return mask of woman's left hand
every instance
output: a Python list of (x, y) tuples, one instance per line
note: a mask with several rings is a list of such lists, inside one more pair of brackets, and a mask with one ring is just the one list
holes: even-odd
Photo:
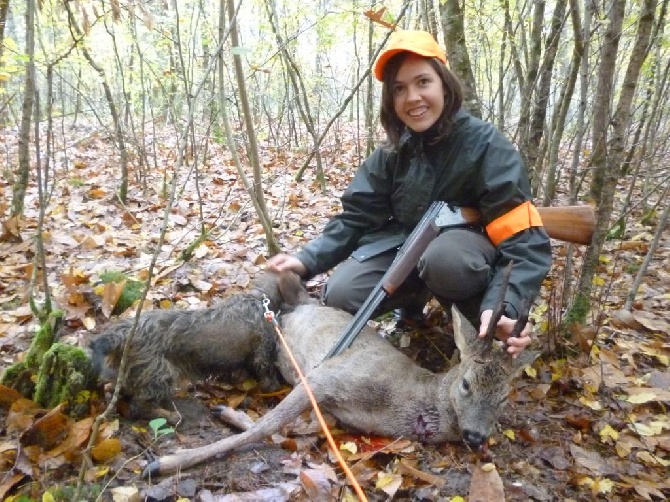
[[(532, 340), (530, 336), (531, 332), (531, 324), (528, 322), (518, 337), (510, 337), (515, 325), (516, 321), (503, 315), (497, 325), (496, 333), (496, 337), (506, 343), (507, 347), (507, 352), (515, 358), (524, 350), (526, 346), (530, 344)], [(481, 322), (479, 336), (480, 338), (484, 338), (493, 312), (492, 310), (485, 310), (480, 317)]]

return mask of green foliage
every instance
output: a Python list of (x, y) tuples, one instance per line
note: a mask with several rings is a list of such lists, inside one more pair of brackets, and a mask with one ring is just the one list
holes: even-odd
[(138, 300), (141, 298), (144, 287), (144, 283), (129, 277), (123, 273), (118, 271), (103, 271), (99, 276), (101, 283), (105, 284), (112, 283), (117, 284), (125, 281), (123, 290), (116, 304), (112, 313), (114, 315), (119, 315), (134, 304)]
[(583, 324), (591, 307), (590, 301), (585, 295), (578, 293), (573, 303), (566, 313), (563, 319), (564, 332), (567, 332), (567, 327), (575, 323)]
[(206, 232), (198, 236), (180, 255), (180, 259), (185, 262), (190, 260), (193, 256), (194, 251), (205, 241), (209, 238), (209, 234)]
[[(46, 490), (45, 494), (48, 493), (52, 496), (54, 502), (69, 502), (73, 501), (76, 493), (76, 485), (71, 485), (68, 484), (60, 486), (52, 487)], [(88, 484), (83, 486), (79, 495), (80, 497), (79, 501), (90, 501), (97, 500), (102, 493), (103, 487), (98, 484)], [(43, 496), (42, 500), (45, 500)]]
[(174, 433), (174, 427), (165, 427), (167, 423), (167, 419), (160, 417), (162, 418), (155, 418), (149, 422), (149, 426), (152, 430), (154, 435), (154, 440), (158, 439), (161, 436), (168, 434)]
[(626, 265), (625, 264), (624, 271), (627, 273), (631, 274), (635, 274), (639, 271), (640, 267), (640, 263), (631, 263)]
[(17, 495), (16, 498), (13, 499), (13, 502), (35, 502), (35, 499), (32, 498), (26, 495)]
[(626, 223), (624, 217), (618, 219), (614, 226), (610, 229), (606, 237), (607, 240), (619, 240), (623, 238), (625, 233), (626, 227)]
[(646, 211), (641, 220), (641, 223), (646, 226), (653, 226), (657, 223), (659, 216), (656, 210), (652, 209), (648, 209), (650, 210)]
[(26, 362), (18, 362), (11, 365), (4, 370), (0, 379), (0, 384), (10, 387), (14, 389), (24, 396), (32, 396), (34, 388), (34, 383), (32, 380), (32, 371)]
[(83, 179), (74, 177), (76, 178), (71, 178), (69, 181), (70, 184), (75, 187), (80, 187), (84, 185), (85, 183), (85, 181)]

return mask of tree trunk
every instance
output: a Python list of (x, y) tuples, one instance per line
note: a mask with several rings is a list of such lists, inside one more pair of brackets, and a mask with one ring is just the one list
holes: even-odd
[[(625, 8), (625, 0), (614, 0), (609, 18), (610, 22), (603, 43), (596, 104), (593, 121), (594, 131), (594, 179), (591, 193), (598, 200), (597, 224), (592, 241), (584, 259), (584, 265), (578, 287), (578, 294), (576, 314), (582, 314), (577, 320), (584, 321), (586, 312), (584, 306), (588, 304), (591, 295), (593, 278), (595, 276), (599, 258), (607, 233), (612, 212), (617, 183), (622, 173), (622, 168), (625, 155), (625, 137), (631, 115), (632, 102), (638, 82), (641, 68), (648, 54), (650, 37), (657, 0), (644, 0), (638, 20), (637, 36), (629, 61), (615, 112), (611, 116), (609, 105), (612, 95), (612, 85)], [(611, 138), (607, 133), (611, 129)]]
[(28, 62), (26, 66), (25, 81), (18, 146), (19, 165), (13, 188), (10, 217), (17, 217), (23, 214), (26, 191), (29, 179), (30, 165), (30, 139), (35, 90), (35, 67), (34, 60), (35, 38), (35, 0), (27, 0), (25, 17), (26, 25), (26, 52), (28, 56)]
[[(254, 183), (250, 192), (266, 235), (268, 252), (271, 256), (281, 251), (273, 232), (264, 197), (262, 177), (255, 131), (252, 120), (246, 89), (244, 74), (240, 54), (234, 54), (233, 58), (238, 89), (249, 146), (248, 151), (249, 160), (253, 170)], [(226, 0), (230, 27), (230, 35), (233, 48), (239, 47), (238, 33), (236, 28), (234, 0)]]
[[(0, 61), (2, 61), (4, 46), (4, 36), (6, 21), (9, 10), (9, 0), (0, 0)], [(4, 88), (5, 84), (4, 80), (0, 80), (0, 89)], [(0, 118), (0, 126), (4, 125), (5, 120), (4, 118)], [(0, 117), (4, 115), (5, 114), (0, 114)], [(2, 110), (0, 107), (0, 113)]]
[(535, 105), (532, 112), (527, 139), (525, 146), (527, 166), (530, 173), (533, 186), (533, 193), (536, 193), (539, 186), (542, 169), (541, 164), (540, 146), (543, 136), (549, 98), (551, 91), (551, 84), (558, 46), (566, 19), (565, 13), (567, 0), (558, 0), (554, 8), (551, 25), (551, 29), (546, 41), (543, 62), (539, 74), (539, 81), (535, 95)]
[[(104, 69), (94, 61), (86, 47), (86, 43), (78, 43), (78, 45), (89, 64), (96, 72), (100, 77), (113, 122), (117, 145), (119, 150), (121, 165), (121, 177), (118, 194), (119, 200), (125, 205), (127, 201), (128, 181), (128, 153), (125, 145), (124, 134), (122, 129), (121, 122), (113, 96), (111, 89), (107, 81)], [(65, 2), (64, 4), (67, 11), (69, 23), (73, 30), (81, 40), (82, 32), (75, 19), (70, 2)]]
[[(652, 241), (645, 257), (638, 271), (632, 286), (627, 297), (624, 307), (624, 310), (631, 311), (640, 286), (651, 262), (658, 248), (660, 240), (667, 225), (670, 215), (670, 203), (666, 200), (665, 207), (659, 221)], [(661, 198), (661, 202), (666, 199), (668, 188)]]
[(466, 44), (463, 12), (460, 6), (459, 0), (447, 0), (439, 4), (442, 25), (444, 32), (444, 40), (447, 51), (448, 64), (462, 82), (464, 94), (464, 105), (472, 115), (482, 118), (481, 102), (477, 94), (476, 84)]
[(265, 4), (271, 27), (275, 35), (279, 50), (286, 64), (286, 70), (288, 75), (296, 97), (299, 113), (312, 139), (314, 148), (317, 166), (316, 177), (322, 191), (325, 195), (326, 186), (321, 155), (318, 143), (318, 135), (314, 119), (311, 110), (308, 93), (298, 66), (289, 51), (279, 31), (278, 20), (274, 0), (267, 0)]
[(524, 80), (524, 85), (520, 88), (521, 94), (521, 108), (518, 129), (520, 152), (525, 164), (528, 168), (535, 167), (531, 164), (527, 149), (530, 145), (531, 123), (532, 104), (533, 100), (536, 95), (536, 83), (540, 67), (540, 61), (542, 53), (542, 34), (544, 18), (544, 14), (546, 5), (545, 0), (533, 0), (534, 10), (528, 58), (527, 70)]
[(552, 119), (551, 135), (549, 139), (548, 171), (545, 177), (545, 186), (543, 202), (543, 206), (549, 206), (555, 195), (556, 189), (558, 183), (557, 166), (559, 162), (559, 151), (564, 132), (567, 114), (570, 107), (584, 52), (584, 46), (579, 4), (576, 0), (570, 0), (570, 11), (573, 29), (574, 47), (567, 80), (562, 89), (557, 105), (557, 110)]
[[(374, 103), (374, 86), (372, 73), (368, 73), (366, 80), (366, 97), (364, 109), (366, 140), (366, 144), (365, 157), (369, 156), (374, 149)], [(373, 45), (374, 23), (370, 22), (367, 23), (368, 28), (367, 47), (367, 53), (369, 58), (368, 63), (368, 67), (372, 67), (374, 60), (371, 58), (374, 52)], [(372, 4), (371, 8), (375, 6)]]

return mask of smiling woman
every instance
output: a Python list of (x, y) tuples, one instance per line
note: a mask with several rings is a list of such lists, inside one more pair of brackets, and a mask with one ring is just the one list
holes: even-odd
[(443, 112), (445, 103), (445, 95), (442, 83), (437, 73), (427, 59), (408, 53), (396, 76), (392, 91), (393, 97), (393, 107), (397, 116), (408, 128), (417, 133), (424, 132), (437, 122)]
[(424, 306), (432, 294), (445, 308), (455, 303), (484, 336), (494, 307), (501, 296), (504, 269), (511, 261), (515, 264), (504, 297), (504, 313), (497, 325), (497, 336), (507, 341), (508, 353), (518, 355), (530, 342), (530, 324), (519, 335), (508, 339), (525, 303), (535, 298), (551, 264), (550, 240), (532, 203), (528, 177), (518, 151), (492, 124), (475, 118), (462, 108), (463, 97), (460, 82), (447, 66), (446, 55), (431, 34), (423, 31), (398, 31), (392, 35), (374, 66), (374, 74), (382, 83), (380, 119), (388, 140), (363, 163), (341, 199), (343, 210), (328, 223), (320, 236), (310, 242), (296, 255), (277, 255), (268, 261), (268, 268), (279, 271), (290, 269), (308, 278), (337, 266), (326, 284), (323, 298), (326, 304), (354, 313), (359, 309), (396, 257), (398, 249), (434, 201), (443, 201), (452, 206), (476, 207), (482, 214), (482, 224), (445, 229), (428, 245), (413, 271), (392, 297), (386, 299), (375, 314), (394, 309), (400, 314), (421, 315)]

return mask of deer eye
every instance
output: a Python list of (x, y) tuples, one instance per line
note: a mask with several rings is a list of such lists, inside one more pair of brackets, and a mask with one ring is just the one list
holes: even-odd
[(465, 393), (469, 393), (470, 391), (470, 386), (469, 382), (465, 379), (464, 378), (461, 382), (461, 385), (462, 389)]

